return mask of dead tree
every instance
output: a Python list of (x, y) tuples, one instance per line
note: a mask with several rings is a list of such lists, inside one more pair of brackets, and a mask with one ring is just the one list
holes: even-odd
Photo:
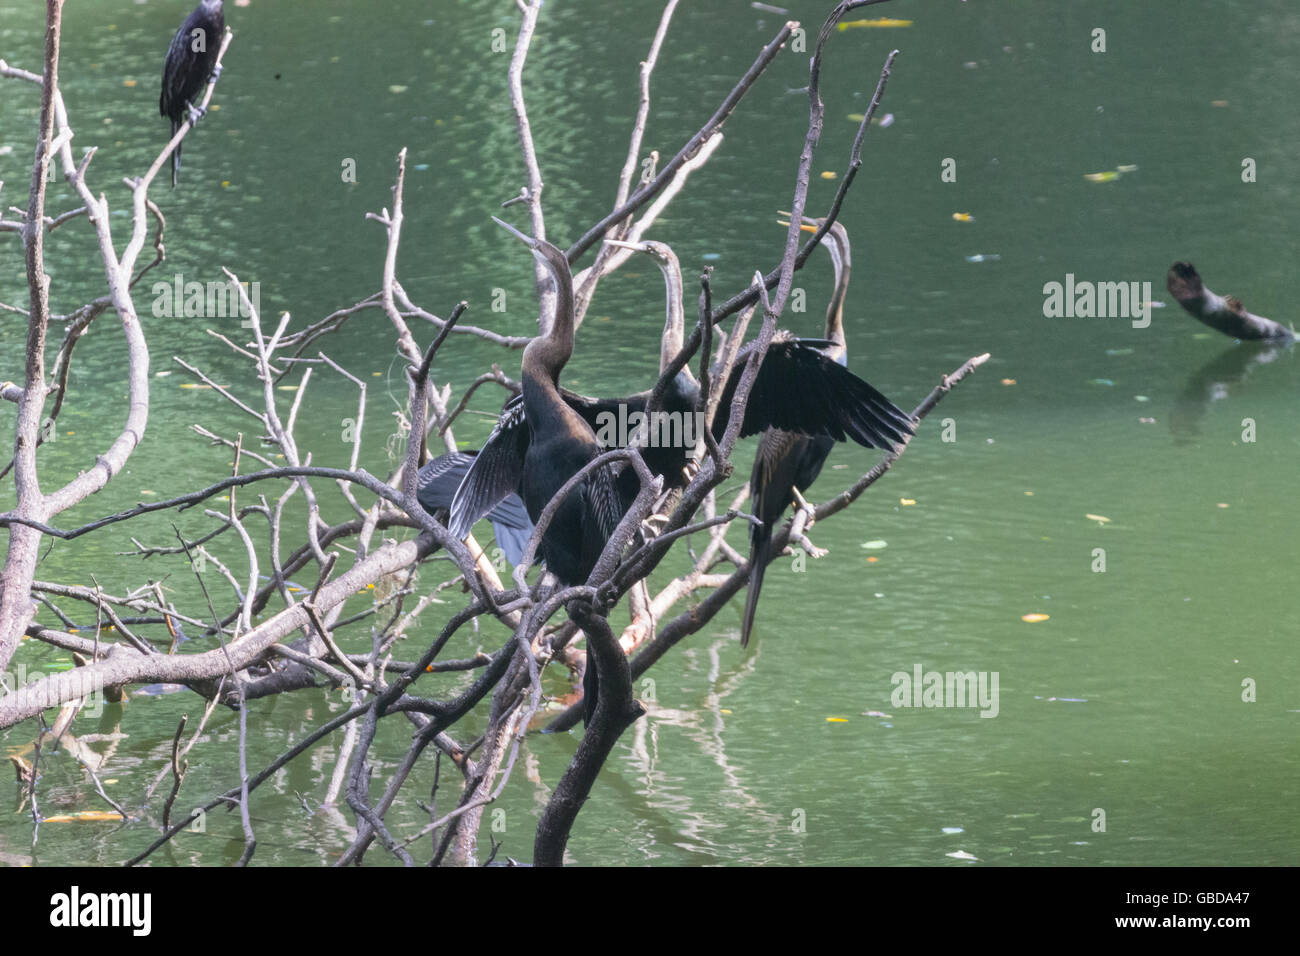
[[(716, 500), (717, 487), (730, 476), (746, 400), (800, 269), (837, 217), (862, 167), (863, 141), (898, 52), (889, 53), (821, 229), (800, 244), (812, 163), (822, 130), (821, 63), (836, 25), (848, 11), (884, 0), (843, 0), (821, 26), (810, 60), (809, 121), (794, 180), (789, 228), (781, 261), (715, 307), (708, 272), (702, 277), (699, 322), (659, 383), (697, 360), (706, 403), (710, 395), (709, 369), (720, 360), (724, 377), (752, 316), (759, 316), (758, 345), (741, 378), (721, 440), (709, 436), (698, 469), (681, 493), (660, 501), (657, 483), (647, 479), (586, 584), (556, 591), (528, 576), (541, 527), (512, 579), (504, 580), (472, 537), (459, 541), (416, 501), (416, 476), (432, 442), (454, 451), (453, 426), (480, 387), (515, 393), (519, 385), (495, 366), (454, 393), (450, 382), (437, 385), (439, 356), (467, 334), (512, 351), (528, 341), (462, 322), (466, 301), (439, 317), (411, 300), (397, 277), (404, 211), (405, 149), (398, 153), (391, 203), (370, 218), (386, 231), (387, 248), (378, 292), (295, 329), (288, 314), (268, 322), (228, 271), (249, 319), (250, 341), (221, 340), (256, 372), (257, 387), (248, 392), (222, 386), (211, 372), (178, 357), (180, 367), (238, 410), (271, 449), (194, 424), (197, 437), (233, 451), (231, 473), (187, 477), (193, 489), (68, 528), (57, 519), (120, 473), (149, 425), (149, 348), (135, 308), (136, 283), (163, 259), (164, 214), (148, 195), (156, 176), (190, 128), (187, 122), (127, 191), (131, 229), (121, 249), (108, 229), (110, 206), (87, 181), (94, 148), (77, 160), (71, 148), (74, 127), (59, 90), (60, 0), (47, 0), (46, 50), (39, 74), (0, 62), (0, 77), (40, 88), (41, 117), (26, 211), (0, 228), (23, 242), (29, 290), (28, 333), (23, 379), (0, 390), (16, 408), (15, 506), (0, 516), (10, 544), (0, 579), (0, 671), (9, 665), (24, 637), (80, 653), (85, 665), (2, 693), (0, 727), (10, 727), (55, 706), (71, 708), (57, 739), (76, 741), (69, 727), (88, 693), (152, 682), (182, 683), (207, 699), (205, 714), (187, 740), (183, 724), (144, 802), (170, 777), (155, 843), (131, 862), (145, 858), (196, 818), (172, 812), (186, 762), (215, 706), (239, 708), (241, 748), (233, 785), (201, 808), (239, 806), (248, 861), (257, 843), (248, 806), (259, 785), (336, 730), (343, 733), (339, 769), (324, 802), (347, 802), (357, 827), (339, 862), (358, 864), (375, 841), (408, 865), (423, 845), (432, 863), (477, 863), (480, 814), (508, 785), (525, 733), (545, 701), (540, 677), (549, 662), (573, 658), (571, 643), (580, 632), (602, 675), (597, 711), (539, 823), (532, 859), (558, 865), (580, 808), (620, 734), (644, 712), (633, 696), (633, 681), (682, 640), (704, 627), (746, 584), (750, 570), (726, 536), (733, 521), (746, 522), (741, 498), (724, 510)], [(800, 27), (781, 25), (718, 108), (662, 166), (644, 144), (653, 71), (677, 3), (669, 0), (640, 71), (637, 112), (609, 214), (584, 230), (565, 253), (572, 264), (600, 242), (593, 261), (574, 276), (579, 321), (604, 278), (633, 254), (601, 240), (638, 241), (722, 143), (722, 127)], [(209, 521), (205, 534), (150, 542), (131, 537), (133, 557), (184, 569), (211, 562), (226, 586), (204, 591), (201, 606), (176, 608), (152, 577), (125, 594), (108, 594), (96, 583), (37, 580), (36, 561), (41, 541), (127, 531), (138, 518), (198, 508)], [(81, 475), (51, 492), (41, 489), (37, 447), (65, 404), (85, 400), (67, 387), (74, 344), (92, 323), (110, 313), (121, 323), (129, 367), (125, 420), (116, 441), (88, 458)], [(360, 467), (366, 399), (365, 383), (323, 350), (333, 332), (364, 317), (386, 322), (407, 369), (406, 450), (383, 479)], [(244, 738), (260, 697), (320, 686), (344, 688), (350, 705), (261, 769), (248, 768)], [(97, 238), (108, 293), (63, 315), (52, 314), (43, 236), (82, 217)], [(310, 414), (309, 385), (333, 375), (358, 391), (357, 426), (348, 461), (325, 465), (296, 438), (296, 423)], [(506, 84), (520, 139), (524, 184), (512, 202), (526, 205), (533, 235), (547, 235), (541, 160), (534, 147), (524, 95), (524, 68), (542, 3), (526, 2)], [(394, 834), (384, 819), (428, 751), (460, 772), (456, 802), (415, 833)], [(903, 445), (829, 500), (803, 509), (773, 536), (775, 553), (853, 503), (892, 466)], [(409, 722), (414, 736), (398, 768), (372, 791), (369, 754), (381, 720)], [(494, 649), (464, 661), (443, 658), (449, 640), (478, 621), (500, 621), (508, 635)], [(674, 547), (692, 533), (708, 535), (690, 570), (652, 594), (646, 580)], [(44, 187), (54, 163), (83, 205), (47, 215)], [(953, 386), (988, 358), (980, 354), (943, 377), (912, 414), (922, 420)], [(421, 562), (436, 551), (452, 563), (454, 575), (434, 585), (420, 580)], [(486, 706), (488, 727), (477, 742), (462, 737), (461, 718)], [(208, 548), (215, 540), (238, 541), (246, 564), (220, 563)], [(613, 448), (592, 465), (618, 459), (650, 478), (637, 450)], [(330, 525), (320, 504), (326, 493), (340, 497), (350, 516)], [(53, 321), (68, 329), (48, 369), (46, 336)], [(437, 674), (473, 674), (459, 693), (439, 688)], [(616, 631), (609, 614), (627, 597), (632, 624)], [(290, 524), (285, 505), (296, 497), (307, 505), (301, 527)], [(657, 508), (666, 509), (666, 524), (647, 535), (643, 522)], [(369, 608), (349, 613), (347, 601), (374, 588)], [(423, 648), (412, 660), (395, 659), (403, 638)], [(297, 386), (288, 408), (276, 386), (287, 378)], [(555, 305), (538, 279), (542, 322)], [(39, 771), (24, 775), (34, 808)], [(139, 265), (152, 226), (153, 261)], [(464, 594), (456, 610), (440, 596)], [(182, 628), (192, 645), (177, 653)]]

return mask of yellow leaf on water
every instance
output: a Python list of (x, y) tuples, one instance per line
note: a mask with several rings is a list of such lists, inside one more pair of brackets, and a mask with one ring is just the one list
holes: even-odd
[(848, 723), (847, 719), (843, 718), (833, 717), (829, 717), (825, 719), (827, 722), (836, 723)]
[(972, 214), (956, 212), (952, 214), (952, 218), (956, 221), (963, 222), (974, 222), (975, 218)]
[(847, 120), (860, 124), (865, 118), (865, 114), (859, 113), (852, 113), (847, 116)]
[(1084, 516), (1089, 520), (1097, 521), (1103, 524), (1111, 522), (1111, 519), (1105, 516), (1088, 513)]
[(1046, 614), (1038, 613), (1029, 613), (1021, 616), (1021, 620), (1030, 623), (1037, 623), (1049, 620), (1050, 616)]
[(900, 498), (900, 504), (903, 506), (912, 506), (916, 504), (916, 500), (908, 498)]
[(132, 87), (136, 86), (136, 80), (132, 79), (127, 79), (123, 81), (123, 85), (127, 87)]
[(1084, 177), (1087, 181), (1101, 183), (1114, 181), (1120, 178), (1120, 173), (1116, 171), (1106, 171), (1102, 172), (1085, 174)]
[(42, 823), (85, 822), (119, 822), (123, 819), (119, 813), (108, 811), (82, 811), (76, 813), (59, 815), (43, 818)]
[(833, 180), (837, 178), (837, 174), (833, 171), (823, 171), (820, 175), (822, 179), (827, 180)]
[(863, 19), (845, 22), (838, 24), (838, 28), (840, 32), (855, 28), (897, 28), (910, 27), (915, 21), (880, 17), (873, 19)]
[(1000, 383), (1004, 386), (1013, 386), (1017, 384), (1016, 380), (1012, 378), (1003, 378)]

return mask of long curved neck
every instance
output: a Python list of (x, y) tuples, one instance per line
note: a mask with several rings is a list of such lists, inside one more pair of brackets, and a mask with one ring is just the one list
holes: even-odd
[(544, 393), (546, 398), (562, 402), (558, 390), (559, 376), (572, 354), (574, 343), (574, 298), (571, 272), (564, 254), (556, 247), (546, 243), (535, 248), (551, 276), (556, 290), (555, 316), (548, 329), (531, 341), (525, 350), (522, 364), (525, 398), (542, 399)]
[(831, 255), (835, 279), (834, 290), (827, 310), (825, 328), (825, 338), (833, 342), (842, 350), (846, 350), (847, 346), (843, 325), (843, 308), (850, 277), (851, 263), (847, 244), (840, 241), (838, 236), (833, 233), (827, 237), (831, 240), (826, 247)]
[(660, 372), (664, 371), (681, 350), (684, 343), (684, 310), (682, 302), (683, 290), (683, 283), (678, 260), (670, 250), (665, 250), (665, 260), (657, 260), (664, 277), (666, 292), (666, 317), (661, 345)]

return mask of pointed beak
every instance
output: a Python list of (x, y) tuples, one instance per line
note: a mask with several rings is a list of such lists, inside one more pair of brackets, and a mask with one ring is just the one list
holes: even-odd
[(492, 219), (495, 223), (503, 228), (530, 247), (536, 249), (538, 240), (523, 233), (508, 223), (494, 216)]

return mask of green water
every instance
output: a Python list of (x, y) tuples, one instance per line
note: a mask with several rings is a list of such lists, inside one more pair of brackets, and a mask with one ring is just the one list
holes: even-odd
[[(582, 864), (971, 864), (1295, 864), (1300, 666), (1294, 594), (1297, 362), (1284, 351), (1243, 376), (1199, 371), (1254, 354), (1195, 323), (1165, 294), (1163, 274), (1176, 258), (1194, 261), (1212, 289), (1242, 295), (1252, 310), (1288, 323), (1300, 166), (1294, 93), (1300, 54), (1300, 13), (1291, 2), (898, 2), (866, 13), (914, 20), (907, 29), (852, 29), (833, 36), (822, 84), (827, 117), (808, 208), (825, 209), (855, 132), (889, 48), (902, 49), (881, 110), (896, 120), (868, 135), (864, 168), (844, 210), (855, 266), (846, 309), (851, 368), (908, 408), (967, 357), (989, 350), (994, 358), (939, 405), (897, 467), (856, 506), (812, 532), (831, 554), (796, 574), (786, 558), (769, 570), (752, 651), (738, 649), (739, 601), (656, 665), (650, 712), (620, 742), (573, 832), (569, 858)], [(168, 217), (166, 277), (217, 278), (222, 264), (260, 285), (264, 313), (292, 312), (295, 329), (378, 289), (385, 236), (364, 214), (389, 204), (397, 150), (409, 149), (400, 279), (415, 301), (442, 315), (464, 297), (473, 322), (522, 336), (534, 319), (529, 262), (488, 218), (524, 182), (493, 29), (516, 30), (513, 3), (369, 3), (255, 1), (226, 11), (236, 35), (210, 114), (187, 141), (181, 188), (154, 190)], [(549, 3), (524, 78), (543, 171), (550, 237), (569, 243), (608, 209), (625, 152), (637, 73), (659, 15), (657, 4)], [(710, 263), (722, 296), (777, 259), (807, 114), (807, 56), (786, 51), (725, 126), (726, 141), (651, 234), (674, 245), (689, 279)], [(70, 3), (60, 72), (80, 147), (99, 146), (90, 177), (114, 205), (119, 242), (126, 225), (120, 179), (149, 162), (167, 132), (155, 108), (162, 50), (190, 3)], [(254, 395), (248, 364), (203, 330), (212, 322), (146, 316), (155, 389), (149, 431), (125, 472), (102, 494), (59, 518), (61, 527), (191, 488), (230, 460), (189, 431), (195, 422), (224, 435), (256, 430), (210, 392), (185, 389), (176, 354)], [(701, 124), (781, 24), (740, 1), (681, 5), (658, 63), (646, 146), (668, 156)], [(565, 383), (595, 395), (643, 387), (655, 372), (663, 286), (653, 266), (634, 263), (600, 286)], [(333, 772), (337, 738), (291, 764), (253, 797), (259, 864), (328, 864), (349, 841), (351, 813), (317, 809)], [(58, 439), (41, 453), (46, 488), (76, 474), (121, 427), (124, 361), (119, 332), (107, 315), (79, 347)], [(100, 776), (130, 809), (165, 763), (177, 719), (202, 712), (195, 694), (135, 698), (76, 729), (128, 733)], [(43, 825), (35, 852), (7, 770), (0, 778), (0, 862), (119, 863), (157, 836), (148, 822)], [(364, 467), (387, 471), (384, 442), (407, 392), (387, 321), (371, 311), (321, 345), (369, 385)], [(198, 615), (201, 600), (182, 566), (121, 557), (127, 532), (113, 529), (54, 547), (38, 575), (122, 590), (170, 573), (174, 599)], [(496, 816), (503, 854), (529, 859), (535, 819), (576, 745), (577, 736), (529, 737)], [(1163, 307), (1144, 330), (1123, 319), (1044, 319), (1043, 285), (1069, 275), (1092, 281), (1149, 281)], [(998, 672), (999, 712), (895, 707), (890, 675), (923, 670)], [(345, 704), (322, 690), (253, 704), (250, 765), (265, 763)], [(298, 429), (316, 464), (347, 464), (342, 421), (356, 413), (353, 386), (317, 372)], [(24, 205), (36, 88), (0, 82), (0, 203)], [(103, 288), (84, 220), (56, 230), (48, 246), (55, 310), (66, 311)], [(221, 712), (193, 754), (180, 805), (202, 802), (237, 783), (237, 719)], [(158, 863), (232, 863), (242, 848), (237, 815), (221, 815), (153, 858)], [(39, 794), (46, 815), (101, 807), (74, 759), (46, 754)], [(40, 5), (0, 0), (0, 57), (30, 70), (39, 67)], [(515, 375), (519, 354), (459, 338), (439, 356), (434, 376), (460, 389), (494, 360)], [(418, 830), (434, 773), (428, 760), (387, 820), (396, 834)], [(831, 279), (821, 253), (796, 283), (808, 290), (809, 313), (786, 316), (792, 328), (814, 334)], [(826, 499), (874, 462), (869, 451), (838, 447), (814, 490)], [(20, 249), (10, 234), (0, 240), (0, 302), (26, 304)], [(0, 312), (0, 379), (20, 376), (24, 323)], [(409, 734), (393, 720), (372, 751), (377, 782), (402, 758)], [(504, 632), (491, 623), (452, 642), (448, 657), (499, 646)], [(399, 653), (412, 659), (449, 613), (433, 607)], [(140, 522), (130, 532), (155, 545), (174, 540), (169, 518)], [(473, 448), (492, 425), (488, 414), (463, 419), (457, 438)], [(5, 753), (19, 753), (35, 734), (31, 722), (0, 733)], [(830, 3), (788, 2), (813, 33)], [(66, 657), (25, 646), (17, 663), (54, 668)], [(174, 520), (191, 537), (210, 525), (192, 510)], [(440, 696), (464, 684), (455, 675), (425, 682)], [(1108, 183), (1084, 178), (1122, 165), (1138, 167)], [(480, 712), (455, 730), (468, 741), (486, 719)], [(53, 211), (73, 203), (62, 183), (49, 193)], [(473, 407), (491, 413), (500, 396), (483, 390)], [(508, 290), (506, 313), (488, 308), (496, 287)], [(356, 160), (357, 183), (340, 182), (343, 160)], [(941, 181), (943, 159), (956, 159), (957, 182)], [(1090, 51), (1096, 27), (1106, 30), (1106, 53)], [(1245, 157), (1256, 161), (1257, 182), (1240, 178)]]

